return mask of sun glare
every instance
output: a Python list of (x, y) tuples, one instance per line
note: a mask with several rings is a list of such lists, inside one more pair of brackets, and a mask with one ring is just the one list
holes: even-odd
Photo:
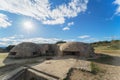
[(24, 29), (29, 31), (33, 30), (34, 27), (32, 22), (31, 21), (27, 21), (23, 23), (23, 25)]

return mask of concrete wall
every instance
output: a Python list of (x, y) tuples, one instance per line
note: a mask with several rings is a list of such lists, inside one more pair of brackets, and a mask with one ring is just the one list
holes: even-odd
[(45, 78), (41, 76), (40, 76), (37, 74), (29, 70), (27, 70), (26, 73), (26, 79), (24, 80), (49, 80)]
[[(27, 69), (28, 68), (24, 69), (24, 68), (22, 68), (14, 71), (5, 76), (2, 80), (56, 80), (56, 79), (53, 78), (54, 78), (41, 73), (39, 72), (37, 72), (31, 69)], [(58, 80), (58, 79), (57, 80)]]
[(40, 53), (44, 56), (53, 56), (57, 55), (57, 53), (58, 49), (56, 44), (39, 44), (41, 51), (40, 49)]

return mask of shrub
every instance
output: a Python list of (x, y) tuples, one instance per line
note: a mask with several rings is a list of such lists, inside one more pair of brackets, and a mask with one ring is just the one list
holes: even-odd
[(6, 49), (8, 52), (14, 47), (16, 46), (14, 45), (8, 45), (10, 46), (6, 47)]
[(57, 44), (66, 43), (66, 41), (59, 41), (57, 42), (55, 43)]
[(91, 62), (91, 73), (96, 74), (100, 71), (99, 68), (95, 63)]

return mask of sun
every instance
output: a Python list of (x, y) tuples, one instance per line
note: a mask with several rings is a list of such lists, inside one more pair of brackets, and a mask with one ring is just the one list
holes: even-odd
[(23, 24), (23, 28), (28, 31), (34, 30), (33, 29), (34, 27), (32, 22), (30, 21), (25, 21)]

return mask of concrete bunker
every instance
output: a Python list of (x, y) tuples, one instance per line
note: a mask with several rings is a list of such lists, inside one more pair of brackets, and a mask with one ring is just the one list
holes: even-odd
[(79, 55), (79, 51), (63, 51), (63, 53), (64, 57), (66, 55), (70, 55), (74, 56)]
[(40, 49), (38, 45), (34, 43), (28, 42), (25, 42), (21, 43), (17, 45), (13, 48), (10, 50), (9, 55), (8, 57), (19, 58), (32, 57), (39, 56), (41, 52), (40, 53)]
[(44, 56), (55, 56), (57, 53), (57, 45), (55, 44), (39, 44), (39, 46), (41, 50), (41, 54)]
[(93, 56), (94, 52), (94, 50), (89, 44), (80, 42), (66, 42), (68, 43), (64, 43), (59, 46), (60, 50), (60, 53), (59, 53), (61, 56), (70, 55), (76, 56), (85, 57)]
[(87, 57), (94, 56), (94, 51), (93, 47), (86, 43), (78, 42), (69, 42), (61, 44), (37, 44), (29, 42), (25, 42), (21, 43), (17, 45), (11, 50), (10, 49), (9, 57), (18, 58), (18, 57), (23, 58), (29, 57), (42, 56), (63, 56), (70, 55), (74, 56)]

